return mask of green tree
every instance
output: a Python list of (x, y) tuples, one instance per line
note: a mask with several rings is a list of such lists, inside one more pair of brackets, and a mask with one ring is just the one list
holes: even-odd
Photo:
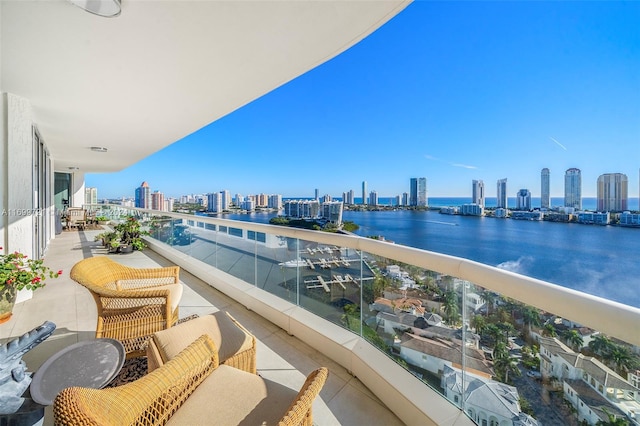
[(518, 361), (516, 357), (507, 356), (507, 357), (496, 359), (494, 362), (494, 367), (496, 374), (500, 381), (509, 384), (509, 376), (516, 377), (522, 376), (520, 370), (518, 367)]
[(526, 328), (527, 333), (526, 335), (528, 339), (531, 333), (531, 326), (540, 326), (540, 315), (538, 309), (530, 306), (524, 306), (521, 311), (523, 319), (524, 324)]
[(611, 360), (614, 364), (617, 370), (617, 372), (624, 376), (624, 372), (630, 368), (632, 364), (632, 357), (631, 353), (627, 347), (619, 345), (615, 345), (611, 353)]
[(476, 333), (481, 335), (485, 329), (487, 325), (486, 318), (481, 315), (474, 315), (472, 319), (471, 320), (471, 326), (475, 331)]
[(550, 323), (546, 323), (543, 328), (543, 330), (542, 332), (544, 336), (551, 337), (557, 337), (557, 333), (555, 327)]
[(459, 305), (457, 293), (453, 290), (450, 290), (444, 293), (443, 308), (447, 321), (451, 324), (457, 323), (459, 316)]
[(503, 341), (501, 340), (496, 342), (493, 349), (492, 354), (493, 360), (494, 358), (494, 363), (498, 362), (498, 360), (504, 359), (509, 357), (509, 350), (507, 344)]
[(610, 412), (605, 408), (603, 408), (603, 412), (607, 415), (608, 419), (606, 420), (599, 420), (596, 424), (596, 426), (627, 426), (629, 423), (625, 418), (619, 417)]
[(597, 334), (589, 343), (588, 346), (591, 351), (596, 355), (602, 359), (606, 360), (610, 359), (610, 355), (614, 347), (614, 343), (605, 335), (601, 334)]
[(566, 343), (573, 349), (577, 351), (583, 346), (583, 339), (581, 335), (574, 329), (569, 329), (564, 332), (562, 336)]

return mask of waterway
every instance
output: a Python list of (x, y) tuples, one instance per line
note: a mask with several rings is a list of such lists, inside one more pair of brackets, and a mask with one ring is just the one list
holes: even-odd
[[(640, 229), (537, 221), (441, 215), (436, 211), (399, 211), (345, 211), (342, 219), (355, 222), (361, 227), (355, 233), (362, 236), (380, 235), (396, 243), (465, 258), (557, 284), (640, 308)], [(229, 219), (267, 223), (274, 213), (254, 213), (250, 214), (228, 214), (220, 216)]]

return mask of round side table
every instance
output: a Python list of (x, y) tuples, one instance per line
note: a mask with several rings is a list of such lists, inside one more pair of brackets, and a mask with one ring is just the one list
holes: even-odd
[(125, 353), (123, 345), (118, 340), (103, 338), (78, 342), (65, 348), (52, 356), (35, 372), (30, 388), (31, 398), (36, 402), (43, 405), (51, 405), (59, 392), (65, 388), (75, 386), (99, 389), (108, 384), (120, 372), (125, 360)]

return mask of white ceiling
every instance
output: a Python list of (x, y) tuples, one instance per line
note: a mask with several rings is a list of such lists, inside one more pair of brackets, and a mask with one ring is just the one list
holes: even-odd
[[(335, 56), (364, 38), (406, 7), (410, 0), (344, 1), (282, 0), (278, 1), (164, 0), (122, 0), (122, 14), (115, 18), (103, 18), (90, 14), (63, 0), (36, 1), (26, 0), (2, 0), (0, 4), (1, 32), (1, 90), (27, 98), (31, 104), (35, 122), (55, 161), (56, 171), (76, 166), (83, 172), (108, 172), (123, 169), (265, 94)], [(92, 153), (90, 146), (108, 147), (108, 153)]]

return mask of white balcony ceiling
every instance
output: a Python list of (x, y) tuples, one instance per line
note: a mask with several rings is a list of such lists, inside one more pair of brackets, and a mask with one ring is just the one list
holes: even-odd
[[(31, 103), (34, 120), (54, 159), (57, 171), (76, 165), (83, 172), (107, 172), (121, 170), (235, 110), (341, 53), (377, 29), (407, 6), (408, 0), (378, 1), (316, 1), (122, 0), (122, 14), (115, 18), (102, 18), (88, 13), (64, 0), (34, 1), (22, 0), (0, 2), (1, 32), (1, 51), (0, 90), (27, 98)], [(91, 152), (90, 146), (108, 147), (108, 153)]]

